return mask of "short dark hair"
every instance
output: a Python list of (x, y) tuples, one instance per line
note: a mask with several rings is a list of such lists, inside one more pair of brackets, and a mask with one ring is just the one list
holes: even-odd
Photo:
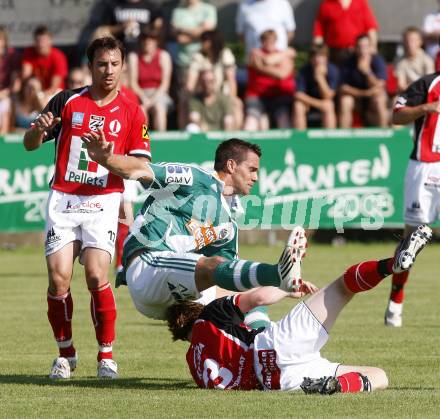
[(260, 41), (262, 41), (262, 42), (271, 37), (277, 38), (277, 34), (275, 30), (271, 29), (266, 29), (268, 30), (263, 31), (260, 36)]
[(329, 49), (327, 45), (325, 44), (314, 44), (310, 49), (309, 53), (310, 57), (313, 57), (319, 55), (324, 55), (328, 57), (329, 55)]
[(213, 58), (213, 64), (219, 62), (221, 55), (225, 45), (224, 38), (221, 32), (217, 30), (209, 30), (211, 31), (206, 31), (201, 34), (200, 38), (201, 42), (210, 41), (211, 45), (211, 49)]
[(153, 28), (149, 28), (142, 31), (139, 36), (138, 39), (139, 42), (143, 41), (147, 39), (155, 39), (159, 41), (160, 41), (162, 37), (162, 32), (161, 34), (160, 30)]
[(214, 168), (217, 172), (225, 169), (227, 161), (230, 159), (234, 160), (239, 164), (245, 160), (247, 152), (250, 151), (254, 153), (259, 157), (261, 157), (262, 153), (259, 146), (236, 138), (234, 138), (224, 141), (217, 147), (215, 155), (215, 159)]
[(89, 63), (92, 64), (96, 54), (97, 50), (114, 50), (119, 49), (121, 53), (122, 62), (125, 58), (125, 49), (122, 42), (112, 37), (102, 37), (98, 38), (91, 42), (87, 49), (86, 53)]
[(185, 300), (183, 301), (169, 306), (166, 311), (166, 317), (168, 325), (168, 328), (172, 335), (174, 341), (179, 340), (188, 340), (188, 334), (190, 333), (195, 322), (199, 317), (204, 307), (203, 305), (193, 301)]
[(48, 27), (45, 25), (40, 25), (36, 27), (33, 33), (34, 39), (39, 36), (43, 35), (47, 35), (52, 36), (52, 34)]

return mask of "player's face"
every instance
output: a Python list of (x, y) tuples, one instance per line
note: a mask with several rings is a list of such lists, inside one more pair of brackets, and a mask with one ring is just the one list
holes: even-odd
[(248, 151), (247, 154), (246, 159), (239, 164), (236, 165), (234, 171), (231, 175), (233, 185), (234, 193), (241, 195), (248, 195), (251, 189), (254, 184), (258, 179), (259, 159), (258, 155), (251, 151)]
[(107, 50), (102, 49), (97, 51), (90, 67), (92, 75), (92, 84), (98, 88), (109, 92), (116, 89), (118, 86), (122, 71), (123, 66), (123, 62), (120, 50), (119, 49)]

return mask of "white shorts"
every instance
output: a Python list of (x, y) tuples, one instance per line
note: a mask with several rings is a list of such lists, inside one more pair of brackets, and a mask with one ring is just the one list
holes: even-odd
[(410, 225), (429, 224), (437, 221), (440, 217), (440, 162), (428, 163), (413, 160), (409, 160), (405, 177), (404, 220), (406, 224)]
[(89, 247), (105, 250), (113, 257), (117, 228), (119, 209), (120, 196), (119, 192), (102, 195), (93, 195), (89, 196), (68, 194), (55, 190), (50, 190), (46, 209), (45, 244), (45, 256), (52, 254), (71, 242), (78, 240), (82, 242), (82, 250)]
[(121, 197), (124, 201), (129, 202), (133, 202), (136, 200), (137, 194), (137, 185), (138, 181), (136, 180), (130, 180), (124, 179), (124, 191)]
[(334, 376), (340, 363), (333, 363), (321, 357), (320, 351), (328, 339), (328, 333), (304, 303), (300, 303), (278, 322), (271, 322), (269, 326), (255, 337), (254, 346), (254, 368), (260, 382), (265, 390), (299, 390), (304, 377), (319, 378), (325, 376)]
[(216, 287), (209, 288), (201, 293), (197, 291), (195, 283), (195, 266), (202, 255), (191, 253), (178, 253), (170, 251), (161, 251), (157, 252), (145, 252), (133, 260), (126, 271), (126, 281), (135, 307), (144, 315), (156, 319), (165, 319), (165, 313), (168, 306), (183, 300), (194, 300), (205, 305), (214, 300), (216, 296)]

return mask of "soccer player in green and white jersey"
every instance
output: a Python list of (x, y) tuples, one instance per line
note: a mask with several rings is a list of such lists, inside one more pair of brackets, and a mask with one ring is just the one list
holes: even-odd
[(278, 263), (273, 265), (237, 259), (237, 227), (226, 198), (235, 195), (247, 195), (257, 180), (261, 151), (258, 146), (238, 139), (230, 139), (220, 144), (216, 151), (214, 173), (209, 173), (196, 166), (178, 163), (140, 164), (134, 158), (113, 154), (111, 144), (106, 141), (102, 132), (86, 134), (82, 139), (87, 145), (89, 156), (110, 171), (124, 178), (137, 179), (148, 189), (149, 194), (131, 229), (130, 234), (125, 243), (123, 262), (126, 281), (136, 308), (146, 316), (165, 320), (166, 308), (177, 301), (200, 298), (201, 292), (215, 285), (231, 291), (243, 291), (263, 285), (276, 286), (290, 292), (295, 285), (301, 286), (300, 264), (305, 251), (306, 238), (302, 227), (295, 227), (289, 238)]

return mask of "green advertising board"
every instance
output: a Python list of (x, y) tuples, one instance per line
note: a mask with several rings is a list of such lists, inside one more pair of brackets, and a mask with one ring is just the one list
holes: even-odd
[[(293, 224), (301, 224), (310, 228), (354, 228), (373, 229), (403, 226), (403, 181), (411, 145), (411, 138), (408, 129), (358, 129), (354, 130), (276, 130), (261, 132), (235, 132), (231, 133), (215, 132), (194, 135), (178, 132), (152, 133), (152, 151), (154, 161), (194, 163), (212, 170), (215, 149), (220, 142), (228, 138), (236, 137), (257, 143), (263, 151), (258, 181), (248, 197), (241, 198), (247, 214), (239, 220), (242, 229), (253, 229), (288, 228)], [(24, 150), (19, 136), (0, 137), (0, 232), (19, 232), (43, 229), (45, 206), (49, 181), (53, 172), (54, 143), (45, 144), (38, 150), (29, 153)], [(142, 189), (139, 184), (138, 202), (142, 200)]]

